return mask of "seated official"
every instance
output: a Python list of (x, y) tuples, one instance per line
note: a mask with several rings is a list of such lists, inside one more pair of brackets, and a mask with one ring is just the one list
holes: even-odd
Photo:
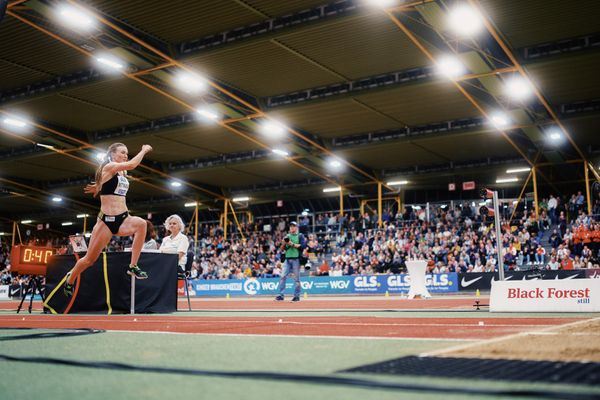
[(161, 253), (174, 254), (178, 254), (179, 258), (178, 264), (179, 268), (178, 274), (183, 275), (185, 272), (185, 268), (187, 261), (187, 252), (189, 245), (189, 241), (186, 235), (182, 234), (185, 226), (181, 218), (177, 215), (170, 215), (165, 222), (165, 228), (170, 235), (164, 237), (160, 249)]

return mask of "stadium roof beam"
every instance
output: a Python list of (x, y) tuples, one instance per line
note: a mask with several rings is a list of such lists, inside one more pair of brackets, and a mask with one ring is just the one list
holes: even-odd
[[(183, 70), (188, 72), (195, 73), (189, 67), (177, 61), (170, 56), (127, 31), (121, 28), (103, 16), (98, 15), (97, 18), (99, 22), (129, 39), (144, 49), (149, 51), (155, 56), (162, 58), (165, 62), (170, 63)], [(220, 93), (246, 107), (252, 112), (259, 114), (261, 117), (270, 118), (262, 110), (245, 100), (241, 98), (221, 85), (213, 81), (206, 82)], [(85, 55), (89, 57), (94, 57), (91, 53), (69, 41), (29, 20), (10, 12), (11, 15), (28, 25), (43, 32)], [(181, 105), (193, 111), (195, 108), (176, 97), (160, 89), (136, 76), (127, 73), (125, 76), (135, 81)], [(289, 132), (329, 156), (333, 155), (326, 147), (307, 137), (295, 129), (287, 128)], [(228, 130), (266, 149), (270, 149), (269, 146), (241, 131), (219, 121), (218, 124)], [(323, 175), (317, 171), (292, 159), (287, 158), (288, 161), (334, 184), (339, 184), (339, 183)], [(346, 160), (342, 161), (355, 171), (370, 179), (377, 180), (371, 174), (359, 168)], [(66, 0), (77, 8), (82, 6), (75, 1), (71, 0)]]
[[(416, 140), (442, 134), (469, 134), (479, 130), (484, 131), (494, 129), (486, 125), (486, 120), (482, 117), (475, 117), (455, 120), (443, 121), (421, 125), (395, 129), (360, 133), (332, 138), (329, 145), (331, 150), (372, 143), (379, 143), (406, 139)], [(157, 133), (163, 130), (176, 128), (194, 123), (193, 113), (171, 116), (137, 124), (119, 127), (93, 133), (94, 139), (91, 143), (151, 132)], [(232, 163), (232, 159), (238, 159), (246, 153), (256, 153), (252, 156), (256, 159), (262, 159), (271, 153), (264, 150), (255, 150), (251, 152), (232, 153), (192, 160), (180, 161), (167, 164), (164, 172), (181, 163), (209, 167)], [(562, 104), (558, 108), (562, 119), (570, 120), (600, 112), (600, 100), (588, 100)], [(0, 163), (53, 154), (49, 150), (36, 146), (32, 140), (32, 145), (14, 148), (0, 152)], [(63, 152), (68, 153), (92, 147), (88, 145), (70, 149), (63, 150)], [(535, 125), (517, 126), (512, 128), (521, 128), (532, 127)]]
[[(408, 38), (435, 66), (436, 62), (436, 59), (432, 53), (410, 29), (395, 15), (393, 11), (388, 10), (384, 10), (384, 12), (391, 20)], [(485, 110), (474, 97), (462, 86), (460, 82), (452, 80), (452, 82), (455, 86), (463, 95), (478, 111), (482, 115), (489, 120), (490, 116), (489, 112)], [(536, 165), (508, 134), (503, 129), (497, 129), (505, 139), (523, 158), (532, 168)], [(549, 179), (544, 174), (540, 173), (539, 175), (548, 182), (551, 183)]]
[(503, 39), (496, 30), (496, 28), (491, 24), (489, 19), (483, 11), (477, 0), (468, 0), (469, 3), (483, 15), (483, 22), (488, 31), (493, 37), (520, 73), (527, 81), (530, 85), (535, 95), (544, 106), (546, 110), (562, 131), (582, 159), (587, 163), (586, 157), (560, 120), (548, 102), (543, 95), (531, 81), (528, 74)]
[[(104, 151), (104, 150), (78, 139), (72, 137), (55, 129), (45, 126), (33, 121), (29, 121), (30, 124), (38, 129), (42, 130), (63, 138), (74, 141), (81, 145), (100, 151)], [(62, 150), (54, 148), (50, 148), (51, 151), (93, 166), (97, 168), (97, 163), (91, 161), (87, 159), (76, 156)], [(218, 199), (224, 200), (224, 197), (204, 187), (188, 182), (184, 182), (185, 185)], [(164, 178), (172, 179), (172, 177), (161, 171), (143, 164), (140, 164), (140, 170), (145, 170), (146, 172), (150, 172)], [(0, 129), (0, 133), (14, 137), (32, 143), (36, 143), (32, 139)], [(141, 183), (159, 190), (167, 190), (161, 187), (142, 180), (140, 178), (132, 178)], [(8, 113), (0, 108), (0, 115), (7, 115)]]
[[(382, 170), (380, 173), (382, 178), (387, 178), (401, 175), (409, 178), (412, 176), (420, 176), (430, 174), (451, 173), (475, 171), (480, 171), (482, 167), (491, 167), (507, 165), (514, 165), (522, 161), (522, 158), (489, 158), (477, 160), (471, 160), (439, 164), (421, 167), (400, 168), (391, 170)], [(318, 186), (327, 183), (321, 180), (308, 179), (299, 181), (287, 182), (280, 182), (277, 184), (257, 184), (245, 187), (231, 188), (231, 194), (241, 194), (267, 192), (299, 188)], [(373, 181), (361, 184), (365, 186), (372, 184)], [(352, 188), (358, 185), (351, 185)]]
[[(266, 40), (295, 29), (311, 27), (333, 21), (354, 16), (357, 12), (371, 9), (375, 12), (374, 8), (368, 6), (359, 0), (339, 0), (298, 12), (276, 17), (247, 26), (238, 27), (228, 31), (182, 42), (177, 45), (179, 55), (183, 57), (189, 56), (200, 52), (204, 53), (211, 50), (240, 43), (245, 44), (254, 40)], [(399, 5), (397, 9), (407, 9), (422, 4), (434, 1), (435, 0), (421, 0)]]
[[(36, 194), (41, 195), (47, 196), (44, 200), (48, 205), (48, 197), (55, 195), (55, 194), (39, 188), (23, 183), (23, 180), (15, 178), (11, 179), (4, 177), (0, 177), (0, 181), (10, 186), (17, 188), (21, 190), (25, 189)], [(60, 196), (65, 200), (66, 200), (70, 203), (75, 204), (88, 209), (97, 209), (97, 205), (68, 198), (64, 196)], [(27, 196), (31, 197), (30, 195)]]
[[(187, 72), (194, 73), (188, 66), (179, 62), (126, 31), (121, 29), (103, 17), (98, 17), (99, 22), (124, 35), (131, 40), (158, 56)], [(250, 111), (268, 119), (271, 118), (259, 108), (249, 103), (225, 88), (221, 84), (208, 80), (207, 83), (222, 94), (247, 107)], [(288, 126), (287, 131), (306, 142), (323, 153), (329, 156), (334, 156), (328, 149), (300, 132)], [(259, 141), (250, 137), (242, 132), (225, 124), (219, 124), (234, 133), (247, 139), (259, 145), (264, 148), (271, 148)], [(376, 177), (346, 160), (341, 161), (355, 171), (369, 179), (377, 181)], [(337, 183), (333, 180), (308, 167), (288, 158), (288, 161), (332, 183)], [(137, 78), (132, 78), (154, 90), (165, 95), (173, 100), (178, 101), (170, 95)], [(75, 0), (67, 0), (70, 4), (81, 7)], [(421, 0), (421, 4), (430, 0)], [(192, 109), (194, 108), (188, 105)]]
[[(361, 4), (355, 0), (345, 0), (327, 4), (284, 16), (274, 18), (249, 26), (238, 27), (222, 33), (209, 35), (203, 38), (182, 42), (177, 45), (180, 54), (176, 59), (183, 60), (187, 57), (200, 52), (205, 53), (224, 46), (256, 40), (267, 40), (290, 30), (313, 26), (341, 18), (345, 18), (355, 15)], [(55, 78), (33, 83), (29, 85), (0, 92), (0, 104), (23, 101), (28, 99), (50, 95), (64, 89), (90, 84), (103, 80), (103, 76), (91, 68), (69, 73)], [(537, 62), (560, 55), (592, 50), (600, 47), (600, 34), (595, 33), (586, 35), (528, 46), (515, 50), (526, 64)], [(271, 107), (287, 104), (276, 101), (279, 97), (290, 96), (298, 101), (311, 100), (318, 93), (312, 93), (311, 97), (306, 98), (305, 92), (313, 92), (321, 88), (315, 88), (270, 97), (266, 100), (273, 100), (273, 105), (267, 104)], [(160, 65), (132, 73), (132, 75), (141, 76), (160, 70), (172, 67), (172, 63), (167, 62)], [(355, 86), (368, 85), (365, 89), (376, 89), (369, 81), (378, 77), (366, 77), (353, 81)], [(351, 82), (344, 82), (331, 86), (329, 94), (344, 93), (344, 88)], [(409, 10), (412, 6), (425, 3), (419, 1), (399, 6)], [(389, 72), (385, 75), (410, 73), (408, 71)], [(392, 85), (387, 79), (385, 85)]]

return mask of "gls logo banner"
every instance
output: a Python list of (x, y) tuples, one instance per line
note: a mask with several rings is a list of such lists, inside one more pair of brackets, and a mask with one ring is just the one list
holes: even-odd
[(372, 288), (376, 288), (378, 287), (377, 276), (361, 276), (354, 278), (354, 287), (357, 288), (366, 288), (364, 289)]
[(390, 288), (403, 287), (408, 288), (410, 287), (410, 283), (408, 277), (408, 275), (391, 275), (393, 276), (388, 276), (387, 281), (387, 286)]

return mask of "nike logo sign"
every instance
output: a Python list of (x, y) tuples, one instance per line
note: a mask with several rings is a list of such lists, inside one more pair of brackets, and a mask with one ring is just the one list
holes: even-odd
[(15, 294), (20, 292), (20, 289), (17, 289), (13, 291), (9, 289), (8, 296), (10, 297), (14, 297)]
[(564, 278), (559, 278), (558, 275), (555, 277), (555, 280), (568, 280), (573, 279), (579, 276), (577, 275), (579, 274), (574, 274), (576, 275), (572, 275)]
[(471, 285), (479, 280), (483, 278), (483, 276), (480, 276), (480, 277), (470, 280), (466, 281), (464, 277), (462, 278), (461, 282), (461, 286), (463, 287), (467, 287)]

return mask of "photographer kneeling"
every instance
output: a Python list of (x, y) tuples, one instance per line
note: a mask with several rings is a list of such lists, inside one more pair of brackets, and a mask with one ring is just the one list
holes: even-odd
[(306, 242), (304, 235), (298, 232), (298, 227), (296, 222), (290, 222), (289, 232), (285, 237), (281, 247), (285, 252), (285, 260), (281, 277), (278, 288), (280, 294), (274, 299), (278, 301), (283, 301), (287, 277), (290, 273), (294, 274), (294, 280), (295, 282), (293, 302), (300, 301), (300, 292), (301, 288), (300, 279), (300, 258)]

